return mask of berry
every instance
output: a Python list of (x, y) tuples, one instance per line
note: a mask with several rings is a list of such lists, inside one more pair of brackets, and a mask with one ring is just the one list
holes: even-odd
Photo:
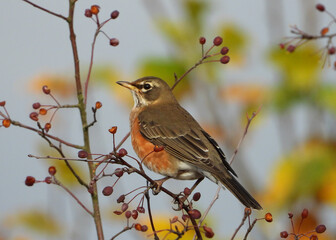
[(123, 203), (121, 208), (122, 212), (125, 212), (128, 208), (128, 204), (127, 203)]
[(127, 211), (125, 212), (125, 216), (128, 220), (132, 215), (131, 211)]
[(185, 215), (182, 215), (182, 219), (185, 223), (189, 217), (187, 214), (183, 214)]
[(224, 55), (225, 55), (229, 52), (229, 48), (227, 47), (223, 47), (221, 50), (221, 54)]
[(230, 57), (225, 55), (226, 56), (223, 56), (220, 60), (220, 61), (222, 64), (226, 64), (230, 61)]
[(114, 126), (110, 128), (109, 131), (111, 134), (115, 134), (117, 132), (117, 128), (118, 127)]
[(164, 147), (162, 146), (156, 146), (155, 144), (154, 148), (154, 152), (160, 152), (164, 150)]
[(287, 238), (288, 236), (288, 232), (287, 231), (284, 231), (280, 232), (280, 237), (283, 238)]
[(212, 238), (214, 236), (214, 232), (213, 231), (210, 227), (204, 226), (203, 227), (203, 228), (205, 232), (205, 236), (208, 238)]
[(310, 236), (310, 240), (318, 240), (318, 239), (317, 235), (314, 234)]
[(121, 215), (123, 213), (120, 211), (114, 211), (113, 213), (117, 215)]
[(36, 112), (31, 112), (29, 116), (32, 120), (37, 121), (38, 121), (38, 113)]
[(44, 127), (44, 129), (47, 133), (49, 131), (51, 127), (51, 123), (46, 123)]
[(215, 46), (218, 46), (222, 44), (223, 40), (220, 36), (218, 36), (214, 38), (213, 43)]
[(88, 153), (84, 150), (80, 150), (78, 153), (78, 157), (81, 158), (87, 158), (88, 157)]
[(270, 213), (266, 213), (265, 216), (265, 220), (268, 222), (272, 222), (273, 220), (272, 214)]
[(293, 217), (293, 213), (288, 213), (288, 216), (291, 220)]
[(92, 11), (90, 9), (86, 9), (84, 15), (89, 18), (93, 17), (92, 16)]
[(39, 114), (42, 115), (46, 115), (47, 114), (47, 110), (45, 108), (41, 108), (39, 111)]
[(95, 108), (98, 109), (100, 109), (102, 107), (102, 103), (99, 101), (98, 100), (95, 104)]
[(115, 171), (115, 175), (118, 177), (122, 177), (124, 173), (124, 172), (121, 168), (117, 168)]
[(316, 4), (316, 8), (317, 10), (322, 12), (325, 11), (325, 6), (322, 4)]
[(307, 218), (309, 213), (308, 211), (309, 210), (305, 208), (305, 210), (304, 208), (301, 214), (302, 219), (303, 219)]
[(172, 223), (174, 223), (178, 221), (178, 217), (176, 216), (175, 216), (169, 221)]
[(118, 156), (121, 157), (123, 157), (127, 155), (128, 154), (126, 149), (122, 148), (118, 151)]
[(92, 5), (90, 11), (91, 9), (92, 14), (97, 15), (99, 12), (100, 7), (97, 5)]
[(119, 11), (115, 10), (111, 13), (111, 18), (114, 19), (116, 19), (119, 15)]
[(280, 43), (279, 45), (280, 49), (284, 49), (285, 48), (285, 44), (284, 43)]
[(137, 211), (140, 213), (145, 213), (145, 208), (139, 206), (138, 208), (137, 206)]
[(191, 194), (191, 190), (190, 189), (186, 187), (184, 190), (184, 194), (187, 196)]
[(6, 101), (1, 101), (0, 104), (1, 107), (4, 107), (6, 103)]
[(322, 233), (326, 231), (326, 226), (322, 224), (323, 225), (318, 225), (315, 229), (316, 232), (318, 233)]
[(25, 185), (28, 186), (33, 186), (35, 182), (35, 178), (31, 176), (27, 176), (25, 181)]
[(189, 210), (188, 212), (191, 217), (195, 219), (197, 219), (201, 218), (201, 214), (199, 210), (195, 209), (191, 209), (193, 210)]
[(119, 44), (119, 40), (116, 38), (111, 38), (110, 41), (110, 45), (115, 47), (116, 46), (120, 45)]
[(289, 45), (287, 48), (287, 51), (291, 53), (295, 51), (294, 50), (297, 48), (293, 45)]
[(56, 167), (52, 166), (51, 165), (48, 169), (49, 174), (53, 176), (56, 174)]
[(111, 186), (106, 186), (102, 191), (103, 195), (106, 196), (110, 196), (113, 192), (113, 187)]
[(328, 50), (328, 54), (331, 55), (335, 54), (336, 50), (336, 48), (334, 47), (330, 47)]
[(35, 103), (31, 106), (35, 109), (39, 109), (41, 106), (42, 105), (38, 102)]
[(201, 193), (200, 192), (196, 192), (193, 196), (193, 200), (196, 201), (198, 201), (200, 199), (201, 195)]
[(11, 123), (10, 119), (3, 119), (2, 124), (5, 128), (8, 128), (11, 124)]
[(323, 37), (325, 35), (329, 32), (329, 28), (327, 27), (325, 27), (321, 29), (320, 33)]
[(141, 226), (142, 228), (141, 224), (137, 223), (134, 225), (134, 227), (137, 231), (141, 231)]
[(138, 217), (138, 211), (136, 210), (132, 210), (132, 217), (135, 221)]
[(248, 216), (251, 215), (252, 211), (251, 208), (246, 207), (244, 211), (246, 213), (244, 214)]
[(148, 229), (147, 225), (142, 225), (141, 227), (141, 231), (144, 232), (146, 232)]
[(49, 176), (47, 177), (46, 177), (44, 181), (48, 184), (51, 184), (52, 180), (53, 179)]
[(118, 203), (124, 202), (125, 198), (125, 196), (123, 193), (122, 196), (121, 194), (117, 200), (117, 204)]
[(199, 42), (202, 46), (203, 45), (206, 43), (206, 38), (204, 37), (200, 37)]
[(50, 94), (51, 90), (49, 89), (47, 85), (45, 85), (42, 87), (42, 91), (46, 94)]

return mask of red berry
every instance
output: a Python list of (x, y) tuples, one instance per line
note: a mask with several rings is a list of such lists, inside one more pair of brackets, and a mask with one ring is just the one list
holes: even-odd
[(156, 146), (155, 144), (154, 148), (154, 152), (160, 152), (164, 150), (164, 147), (162, 146)]
[(38, 113), (36, 112), (31, 112), (29, 116), (32, 120), (37, 121), (38, 121)]
[(327, 27), (325, 27), (321, 29), (320, 33), (323, 37), (325, 35), (329, 32), (329, 28)]
[(189, 217), (187, 214), (183, 214), (185, 215), (182, 215), (182, 219), (185, 223)]
[(84, 150), (80, 150), (78, 153), (78, 157), (81, 158), (87, 158), (88, 157), (88, 153)]
[(134, 227), (137, 231), (141, 231), (141, 226), (142, 228), (141, 224), (137, 223), (134, 225)]
[(291, 220), (293, 217), (293, 213), (288, 213), (288, 216)]
[(222, 44), (223, 40), (220, 36), (218, 36), (214, 38), (213, 43), (215, 46), (218, 46)]
[(127, 203), (123, 203), (121, 209), (124, 213), (128, 208), (128, 204)]
[(25, 181), (25, 185), (28, 186), (33, 186), (35, 182), (35, 178), (31, 176), (27, 176)]
[(325, 11), (325, 6), (322, 4), (316, 4), (316, 8), (317, 10), (322, 12)]
[(331, 55), (335, 54), (336, 50), (336, 48), (334, 47), (332, 47), (328, 49), (328, 54)]
[(1, 101), (0, 104), (1, 107), (4, 107), (6, 103), (6, 101)]
[(191, 217), (195, 219), (197, 219), (201, 218), (201, 214), (199, 210), (195, 209), (191, 209), (193, 210), (189, 210), (188, 212)]
[(115, 134), (117, 132), (117, 128), (118, 127), (114, 126), (110, 128), (109, 131), (111, 134)]
[(175, 216), (169, 221), (172, 223), (174, 223), (178, 221), (178, 217), (176, 216)]
[(116, 10), (111, 13), (111, 17), (112, 19), (116, 19), (119, 15), (119, 11)]
[(124, 173), (123, 169), (119, 168), (118, 167), (115, 171), (115, 175), (118, 177), (122, 177)]
[(111, 38), (110, 41), (110, 45), (115, 47), (116, 46), (120, 45), (119, 44), (119, 40), (116, 38)]
[(39, 109), (41, 106), (42, 105), (38, 102), (35, 103), (31, 106), (35, 109)]
[(265, 216), (265, 220), (268, 222), (272, 222), (273, 220), (272, 214), (270, 213), (266, 213)]
[(106, 186), (102, 191), (103, 195), (106, 196), (110, 196), (113, 192), (113, 187), (111, 186)]
[(11, 124), (11, 123), (10, 119), (3, 119), (2, 124), (5, 128), (8, 128)]
[(291, 53), (295, 51), (294, 50), (297, 48), (293, 45), (289, 45), (287, 48), (287, 51)]
[(191, 194), (191, 189), (190, 189), (186, 187), (184, 190), (184, 194), (187, 196)]
[(121, 211), (114, 211), (114, 214), (119, 215), (123, 214), (122, 213)]
[(213, 231), (210, 227), (204, 226), (203, 227), (203, 228), (205, 232), (205, 236), (208, 238), (212, 238), (214, 236), (214, 232)]
[(39, 111), (39, 114), (42, 115), (46, 115), (47, 114), (47, 110), (45, 108), (41, 108)]
[(225, 55), (226, 56), (223, 56), (220, 60), (220, 61), (222, 64), (226, 64), (230, 61), (230, 57)]
[(49, 174), (53, 176), (56, 174), (56, 167), (52, 166), (51, 165), (48, 169)]
[(223, 47), (221, 50), (221, 54), (224, 55), (225, 55), (229, 52), (229, 48), (227, 47)]
[(90, 9), (86, 9), (84, 15), (89, 18), (93, 17), (92, 16), (92, 11)]
[(246, 213), (244, 214), (248, 216), (251, 215), (252, 211), (251, 208), (246, 207), (244, 211)]
[(98, 109), (100, 109), (102, 107), (102, 103), (99, 101), (98, 100), (95, 104), (95, 108)]
[(132, 210), (132, 217), (135, 221), (138, 217), (138, 211), (136, 210)]
[(202, 46), (203, 45), (206, 43), (206, 38), (204, 37), (200, 37), (199, 42)]
[(283, 238), (287, 238), (288, 236), (288, 232), (287, 231), (284, 231), (280, 232), (280, 237)]
[(318, 233), (322, 233), (326, 231), (326, 226), (322, 224), (323, 225), (318, 225), (315, 229), (316, 232)]
[(142, 225), (141, 227), (141, 231), (144, 232), (146, 232), (148, 229), (147, 225)]
[(121, 194), (117, 200), (117, 204), (118, 203), (124, 202), (125, 198), (125, 196), (123, 193), (122, 196)]
[(305, 208), (305, 210), (304, 208), (301, 214), (302, 219), (303, 219), (307, 218), (309, 213), (308, 209)]
[(126, 149), (122, 148), (118, 151), (118, 156), (121, 157), (123, 157), (127, 155), (128, 154)]
[(44, 129), (47, 133), (51, 128), (51, 123), (46, 123), (44, 127)]
[(145, 208), (139, 206), (138, 208), (137, 206), (137, 211), (140, 213), (145, 213)]
[(48, 184), (51, 184), (52, 180), (53, 179), (49, 176), (47, 177), (46, 177), (44, 181)]
[(284, 49), (285, 48), (285, 44), (284, 43), (280, 43), (279, 45), (280, 49)]
[(91, 9), (92, 14), (97, 15), (99, 12), (100, 7), (97, 5), (93, 5), (92, 4)]
[(318, 239), (317, 235), (314, 234), (310, 236), (310, 240), (318, 240)]
[(131, 211), (127, 211), (125, 212), (125, 216), (128, 220), (132, 215)]
[(45, 85), (42, 87), (42, 91), (46, 94), (50, 94), (51, 90), (49, 89), (47, 85)]
[(201, 195), (201, 193), (200, 192), (196, 192), (193, 196), (193, 200), (196, 201), (198, 201), (200, 199)]

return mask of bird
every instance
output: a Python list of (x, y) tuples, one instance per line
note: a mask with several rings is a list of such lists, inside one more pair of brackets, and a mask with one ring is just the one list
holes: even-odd
[[(143, 164), (150, 170), (165, 176), (159, 184), (170, 178), (182, 180), (193, 180), (202, 181), (205, 177), (217, 184), (219, 184), (228, 189), (244, 206), (259, 210), (263, 208), (237, 180), (237, 175), (231, 166), (227, 161), (224, 153), (216, 142), (200, 125), (187, 110), (186, 110), (179, 104), (170, 87), (164, 80), (152, 76), (148, 76), (136, 80), (132, 82), (124, 81), (119, 81), (116, 83), (132, 91), (134, 101), (134, 105), (130, 114), (130, 126), (131, 142), (134, 150)], [(163, 151), (152, 151), (156, 147), (161, 147)]]

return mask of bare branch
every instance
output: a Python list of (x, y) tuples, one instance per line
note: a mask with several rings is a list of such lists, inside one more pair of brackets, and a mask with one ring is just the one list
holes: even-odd
[(41, 10), (52, 15), (62, 19), (66, 21), (68, 21), (68, 19), (64, 16), (62, 15), (51, 11), (36, 4), (31, 2), (32, 1), (26, 0), (21, 0), (31, 5), (36, 8)]

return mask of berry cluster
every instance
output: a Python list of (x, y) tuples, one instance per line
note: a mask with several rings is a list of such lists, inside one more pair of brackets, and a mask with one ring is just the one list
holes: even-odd
[(107, 34), (100, 29), (105, 25), (105, 24), (111, 20), (117, 19), (119, 15), (119, 11), (118, 10), (114, 10), (110, 15), (110, 18), (100, 23), (99, 17), (100, 7), (97, 5), (92, 5), (90, 8), (85, 10), (84, 13), (85, 17), (92, 19), (97, 25), (97, 28), (96, 35), (100, 32), (101, 32), (107, 37), (108, 37), (110, 45), (115, 47), (119, 45), (119, 40), (116, 38), (109, 38)]
[[(336, 51), (336, 49), (333, 43), (332, 44), (332, 40), (336, 35), (336, 33), (328, 34), (331, 26), (332, 24), (336, 24), (336, 17), (326, 9), (324, 5), (319, 3), (315, 7), (317, 11), (325, 13), (329, 16), (330, 16), (331, 20), (325, 27), (321, 28), (320, 33), (317, 35), (313, 35), (305, 32), (301, 30), (296, 26), (292, 26), (291, 33), (298, 35), (294, 37), (290, 37), (288, 41), (283, 43), (280, 43), (279, 45), (281, 49), (286, 49), (287, 52), (291, 53), (295, 51), (298, 47), (304, 44), (309, 41), (314, 40), (323, 39), (327, 39), (327, 42), (325, 46), (322, 50), (322, 56), (324, 56), (324, 63), (327, 58), (329, 59), (332, 55), (335, 55)], [(333, 64), (335, 69), (336, 69), (336, 62), (335, 60)]]
[(55, 183), (56, 183), (55, 178), (56, 171), (56, 167), (52, 166), (51, 165), (48, 169), (49, 176), (45, 177), (45, 179), (43, 180), (36, 180), (35, 177), (31, 176), (27, 176), (25, 180), (25, 185), (28, 186), (32, 186), (36, 183), (40, 183), (43, 182), (48, 184)]
[(294, 236), (295, 239), (299, 239), (304, 238), (312, 240), (318, 240), (318, 236), (315, 234), (321, 234), (325, 232), (326, 230), (326, 226), (322, 224), (316, 226), (314, 230), (306, 232), (307, 233), (300, 233), (300, 229), (303, 222), (306, 218), (308, 218), (309, 213), (308, 209), (305, 208), (301, 213), (301, 220), (297, 231), (295, 231), (295, 229), (293, 219), (294, 216), (293, 213), (288, 213), (288, 216), (291, 222), (292, 228), (292, 232), (284, 231), (280, 232), (280, 237), (284, 239), (291, 235)]
[(217, 47), (221, 45), (223, 41), (222, 37), (218, 36), (213, 39), (213, 45), (208, 49), (206, 53), (204, 53), (204, 46), (206, 42), (206, 38), (204, 37), (200, 37), (199, 42), (201, 44), (202, 48), (202, 58), (203, 60), (214, 56), (221, 55), (223, 56), (218, 60), (206, 61), (209, 62), (219, 62), (223, 64), (227, 64), (230, 60), (230, 57), (226, 55), (229, 51), (228, 47), (222, 47), (220, 51), (220, 52), (213, 54), (209, 55), (210, 51), (215, 47)]

